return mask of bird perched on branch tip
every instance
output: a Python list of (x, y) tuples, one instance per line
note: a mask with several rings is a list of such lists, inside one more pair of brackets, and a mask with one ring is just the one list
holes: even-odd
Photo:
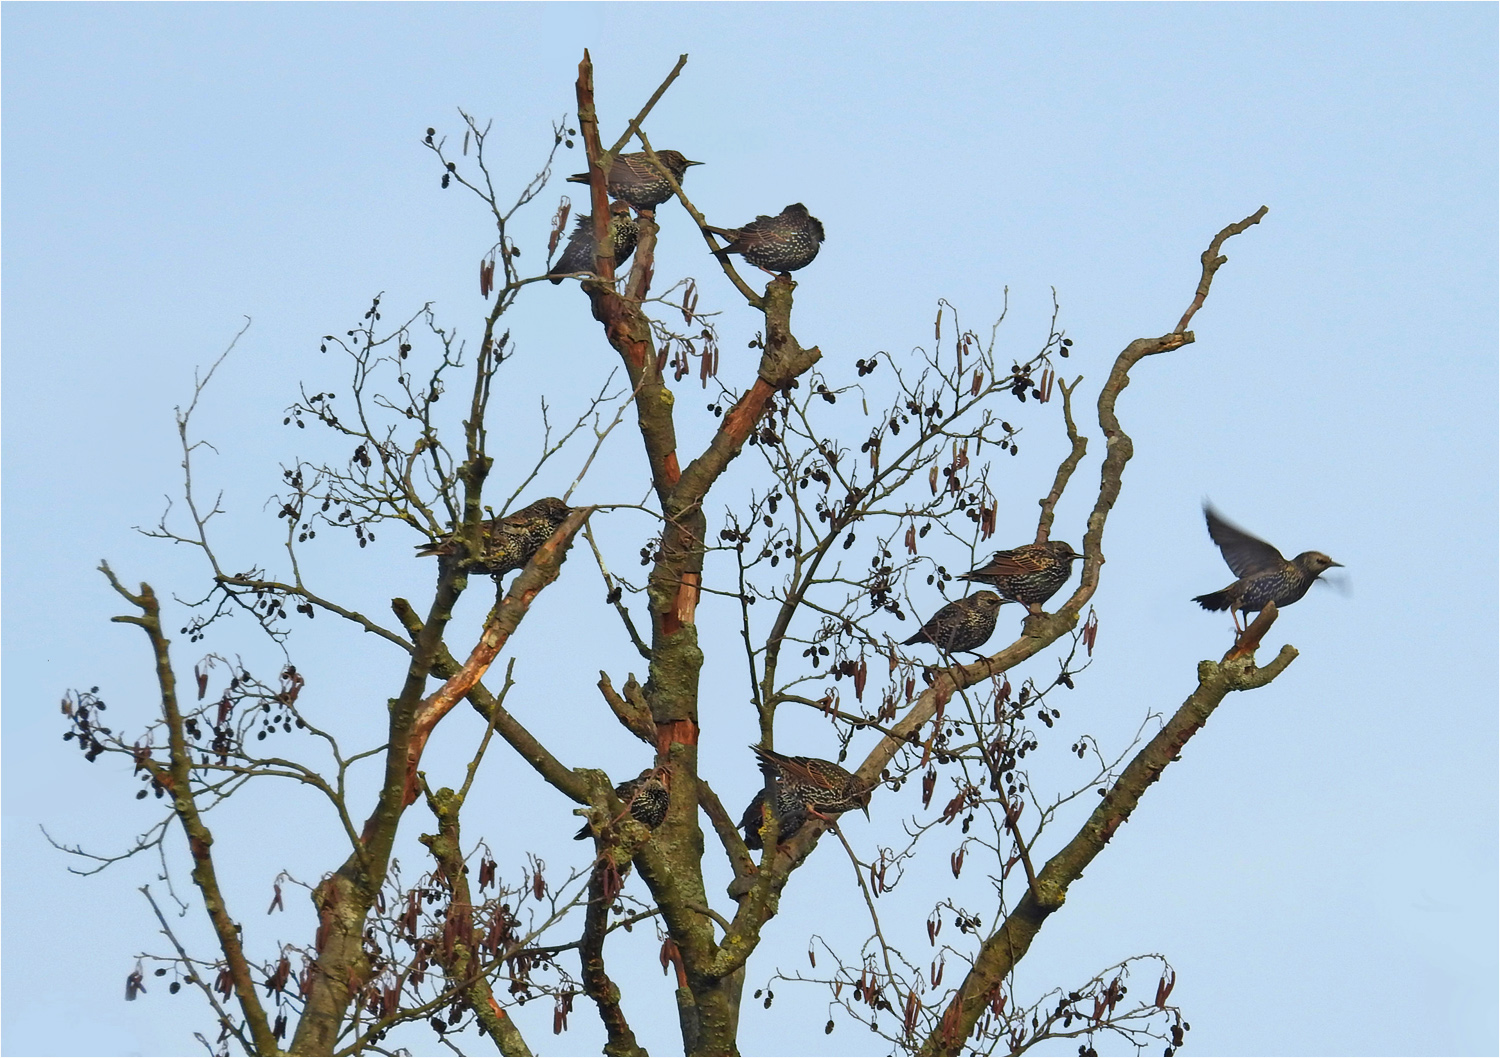
[(1275, 547), (1226, 521), (1212, 506), (1205, 502), (1203, 509), (1209, 533), (1232, 571), (1239, 579), (1223, 589), (1193, 598), (1207, 611), (1230, 610), (1237, 630), (1242, 626), (1238, 616), (1259, 611), (1273, 601), (1279, 609), (1300, 600), (1319, 577), (1330, 568), (1343, 566), (1322, 552), (1306, 551), (1287, 561)]
[[(499, 576), (524, 567), (538, 548), (548, 541), (573, 509), (556, 497), (546, 497), (508, 515), (481, 524), (481, 553), (471, 556), (469, 568), (476, 572)], [(449, 559), (462, 554), (463, 546), (457, 533), (417, 546), (418, 557), (437, 556), (441, 559)]]
[[(617, 155), (610, 164), (606, 176), (607, 191), (613, 198), (622, 199), (638, 209), (651, 209), (671, 198), (674, 192), (660, 169), (653, 164), (645, 152)], [(676, 150), (661, 150), (656, 152), (658, 159), (681, 187), (687, 167), (703, 164), (686, 158)], [(589, 172), (568, 176), (568, 182), (590, 184)]]
[(785, 274), (805, 267), (814, 260), (825, 237), (822, 224), (800, 203), (793, 203), (775, 217), (760, 215), (753, 221), (739, 228), (729, 229), (708, 226), (707, 230), (728, 240), (728, 245), (713, 252), (721, 258), (731, 253), (738, 253), (748, 262), (770, 272)]

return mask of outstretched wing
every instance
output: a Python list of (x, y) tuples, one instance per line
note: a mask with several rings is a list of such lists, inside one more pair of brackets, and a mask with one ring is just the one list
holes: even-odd
[(1227, 564), (1237, 577), (1244, 577), (1280, 567), (1285, 563), (1285, 559), (1275, 547), (1228, 522), (1205, 502), (1204, 511), (1210, 536), (1219, 548)]

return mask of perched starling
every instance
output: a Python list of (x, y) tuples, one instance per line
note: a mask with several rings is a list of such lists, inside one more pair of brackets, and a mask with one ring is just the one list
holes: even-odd
[(1210, 536), (1219, 548), (1226, 562), (1239, 579), (1224, 589), (1197, 597), (1193, 600), (1209, 611), (1229, 609), (1238, 629), (1240, 623), (1236, 613), (1258, 612), (1272, 601), (1280, 608), (1300, 600), (1313, 583), (1329, 568), (1343, 566), (1322, 552), (1305, 551), (1288, 562), (1275, 547), (1224, 520), (1212, 507), (1205, 503), (1204, 511)]
[[(776, 781), (785, 792), (799, 801), (815, 814), (843, 812), (858, 807), (867, 814), (871, 791), (861, 785), (852, 774), (837, 764), (817, 758), (787, 756), (758, 746), (750, 746), (760, 759), (759, 766), (765, 776)], [(779, 790), (777, 797), (778, 806), (783, 796)]]
[[(644, 771), (634, 779), (628, 780), (615, 786), (615, 794), (628, 808), (633, 818), (651, 830), (655, 830), (665, 819), (669, 802), (669, 792), (666, 784), (655, 768)], [(586, 823), (574, 836), (574, 840), (583, 840), (591, 835), (591, 827)]]
[[(652, 209), (672, 197), (673, 191), (667, 180), (644, 152), (617, 155), (606, 174), (607, 192), (614, 198), (622, 199), (638, 209)], [(656, 151), (658, 158), (681, 187), (686, 168), (704, 163), (688, 160), (679, 152), (672, 150)], [(568, 182), (590, 184), (590, 175), (586, 172), (568, 177)]]
[[(595, 265), (595, 241), (591, 215), (581, 215), (562, 253), (547, 274), (553, 277), (550, 282), (555, 285), (560, 284), (564, 275), (580, 272), (592, 272)], [(623, 264), (632, 254), (638, 238), (638, 225), (631, 215), (629, 205), (616, 200), (610, 207), (616, 266)]]
[(1026, 545), (1010, 550), (997, 552), (986, 565), (962, 575), (957, 579), (990, 584), (1008, 599), (1025, 604), (1032, 613), (1041, 613), (1041, 604), (1054, 595), (1070, 577), (1073, 560), (1084, 557), (1062, 541), (1048, 541)]
[(993, 635), (1000, 607), (1007, 602), (994, 592), (982, 590), (970, 596), (948, 603), (923, 625), (920, 631), (903, 643), (908, 646), (931, 642), (948, 654), (975, 652)]
[(723, 229), (709, 226), (708, 230), (728, 240), (730, 244), (714, 252), (721, 258), (730, 253), (740, 253), (746, 261), (768, 271), (785, 273), (803, 268), (814, 260), (825, 237), (822, 224), (810, 214), (802, 203), (793, 203), (775, 217), (759, 216), (753, 221), (737, 229)]
[[(792, 788), (778, 781), (775, 785), (776, 793), (773, 808), (779, 823), (778, 844), (789, 840), (807, 821), (807, 807)], [(752, 850), (760, 850), (763, 846), (760, 830), (762, 823), (766, 792), (762, 789), (757, 792), (742, 816), (740, 827), (744, 831), (746, 847)]]
[[(549, 539), (572, 510), (559, 499), (547, 497), (507, 516), (484, 523), (481, 527), (482, 553), (475, 557), (469, 569), (499, 577), (508, 572), (523, 568), (539, 547)], [(457, 535), (451, 535), (440, 540), (418, 545), (418, 556), (450, 557), (461, 553), (462, 545)]]

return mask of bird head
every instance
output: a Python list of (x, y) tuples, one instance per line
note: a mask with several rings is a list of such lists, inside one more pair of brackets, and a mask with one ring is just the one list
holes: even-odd
[(631, 209), (628, 203), (623, 200), (618, 199), (611, 202), (610, 209), (611, 214), (620, 217), (628, 218), (631, 213)]
[(864, 790), (857, 795), (855, 799), (866, 819), (870, 820), (869, 805), (873, 791), (873, 787)]
[(547, 497), (538, 501), (534, 506), (542, 513), (555, 525), (560, 524), (571, 513), (572, 509), (560, 499), (553, 497)]
[(687, 167), (705, 164), (700, 162), (689, 160), (679, 152), (669, 149), (656, 152), (657, 157), (672, 173), (675, 179), (679, 180)]
[(1298, 566), (1315, 577), (1320, 575), (1330, 568), (1336, 567), (1343, 568), (1343, 564), (1336, 562), (1322, 552), (1309, 551), (1300, 554), (1292, 561)]
[(1059, 559), (1064, 560), (1071, 561), (1084, 558), (1084, 556), (1073, 549), (1071, 545), (1063, 541), (1050, 541), (1048, 545), (1053, 554)]
[(1008, 601), (1004, 599), (994, 592), (988, 591), (979, 591), (972, 596), (972, 600), (976, 608), (985, 612), (996, 611)]

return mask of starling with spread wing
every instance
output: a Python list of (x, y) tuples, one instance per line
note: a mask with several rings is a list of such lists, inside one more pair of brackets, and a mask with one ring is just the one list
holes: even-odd
[(1206, 502), (1204, 512), (1210, 536), (1219, 548), (1226, 562), (1239, 579), (1224, 589), (1197, 597), (1193, 600), (1209, 611), (1230, 610), (1238, 629), (1240, 625), (1239, 615), (1262, 610), (1270, 602), (1280, 608), (1300, 600), (1319, 577), (1330, 568), (1343, 566), (1322, 552), (1305, 551), (1289, 561), (1273, 546), (1226, 521)]

